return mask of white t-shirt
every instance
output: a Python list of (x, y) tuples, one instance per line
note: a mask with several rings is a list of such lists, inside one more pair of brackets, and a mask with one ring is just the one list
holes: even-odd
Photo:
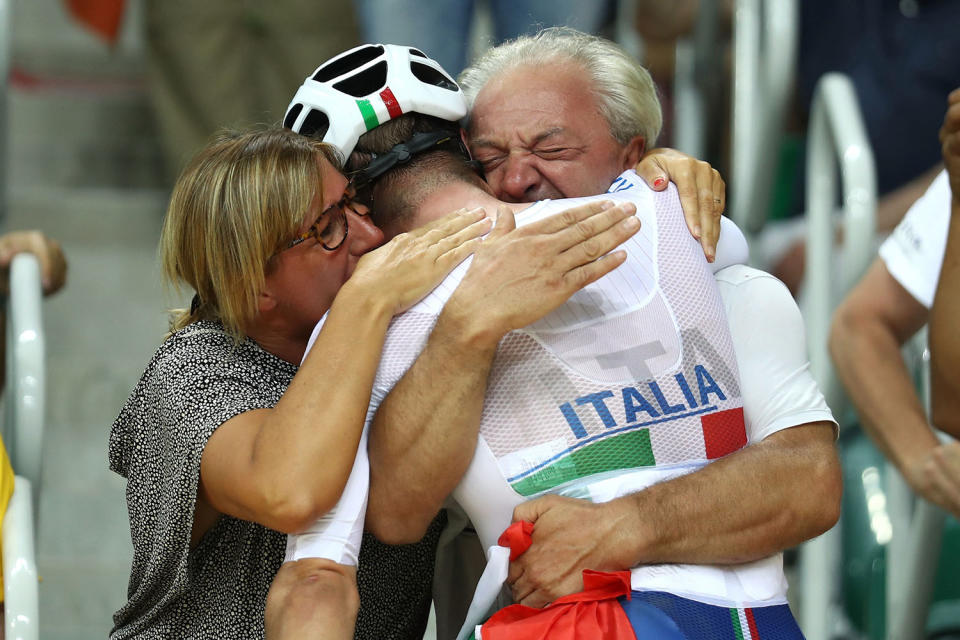
[(880, 247), (879, 254), (890, 274), (919, 302), (929, 309), (932, 305), (945, 252), (951, 209), (951, 192), (948, 175), (945, 170), (940, 173), (921, 198), (915, 202), (893, 232)]

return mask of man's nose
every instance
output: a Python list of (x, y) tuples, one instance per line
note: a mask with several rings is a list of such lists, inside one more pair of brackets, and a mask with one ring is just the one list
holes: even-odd
[(510, 154), (505, 163), (498, 196), (504, 200), (514, 202), (527, 202), (537, 199), (531, 196), (537, 193), (543, 178), (534, 165), (530, 153)]
[(347, 215), (349, 228), (350, 250), (351, 254), (359, 256), (382, 244), (384, 240), (384, 233), (372, 221), (368, 213), (369, 209), (361, 205), (355, 205), (353, 210), (348, 210)]

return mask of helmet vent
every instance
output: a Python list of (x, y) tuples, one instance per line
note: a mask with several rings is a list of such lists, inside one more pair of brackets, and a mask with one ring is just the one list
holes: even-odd
[(411, 70), (413, 75), (423, 82), (427, 84), (439, 87), (454, 92), (458, 92), (458, 86), (449, 77), (432, 67), (413, 61), (411, 61)]
[(362, 71), (344, 79), (333, 85), (334, 89), (338, 90), (351, 96), (359, 98), (367, 96), (378, 91), (386, 84), (387, 74), (387, 65), (386, 61), (381, 61)]
[(299, 133), (305, 136), (309, 136), (321, 138), (326, 134), (329, 128), (329, 119), (326, 113), (314, 109), (310, 109), (299, 131)]
[(297, 118), (302, 111), (303, 105), (299, 103), (297, 103), (288, 110), (283, 122), (283, 127), (289, 129), (293, 129)]
[(313, 79), (319, 82), (327, 82), (346, 73), (350, 72), (384, 54), (384, 47), (371, 45), (359, 49), (341, 57), (335, 59), (318, 69), (314, 74)]
[(409, 50), (410, 54), (423, 58), (427, 58), (427, 57), (424, 53), (419, 50), (414, 48), (410, 48)]

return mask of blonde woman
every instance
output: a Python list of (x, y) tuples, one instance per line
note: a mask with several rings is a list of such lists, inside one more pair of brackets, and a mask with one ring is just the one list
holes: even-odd
[[(353, 202), (352, 186), (338, 170), (330, 147), (282, 129), (225, 135), (203, 150), (184, 171), (174, 189), (159, 245), (166, 279), (196, 291), (191, 308), (174, 314), (172, 334), (160, 346), (114, 424), (110, 435), (109, 466), (127, 479), (127, 500), (134, 554), (127, 604), (115, 614), (111, 638), (259, 638), (264, 636), (264, 606), (269, 585), (282, 563), (286, 534), (301, 531), (336, 503), (348, 476), (357, 448), (387, 326), (394, 315), (410, 307), (476, 248), (485, 249), (503, 282), (496, 298), (460, 305), (445, 315), (431, 339), (443, 344), (463, 329), (485, 324), (508, 327), (517, 307), (529, 298), (531, 281), (555, 288), (565, 272), (528, 274), (531, 252), (569, 250), (572, 236), (606, 252), (613, 248), (601, 233), (622, 217), (596, 207), (567, 211), (539, 236), (517, 234), (501, 224), (481, 247), (479, 237), (491, 229), (483, 211), (456, 212), (427, 227), (400, 236), (381, 247), (382, 233), (366, 218), (366, 208)], [(318, 626), (324, 637), (350, 637), (356, 612), (355, 570), (331, 562), (312, 574), (326, 586), (328, 620)], [(326, 326), (301, 364), (313, 326), (327, 313)], [(506, 241), (528, 243), (527, 250), (491, 251)], [(588, 264), (591, 270), (612, 269), (616, 260)]]

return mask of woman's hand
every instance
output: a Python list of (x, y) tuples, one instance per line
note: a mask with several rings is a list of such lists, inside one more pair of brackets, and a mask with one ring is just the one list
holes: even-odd
[(700, 241), (708, 261), (714, 261), (720, 230), (720, 217), (725, 208), (725, 183), (720, 174), (707, 163), (670, 148), (658, 148), (649, 151), (641, 160), (635, 170), (654, 191), (663, 191), (669, 181), (676, 183), (686, 223), (691, 234)]
[(513, 213), (507, 206), (499, 208), (497, 226), (484, 241), (462, 282), (448, 302), (438, 323), (455, 319), (465, 332), (474, 335), (486, 345), (495, 345), (504, 334), (538, 320), (565, 302), (572, 294), (616, 268), (625, 261), (625, 251), (611, 252), (640, 229), (640, 220), (634, 214), (637, 208), (629, 202), (616, 206), (608, 202), (596, 202), (570, 209), (517, 229)]
[(368, 253), (361, 258), (347, 286), (364, 288), (368, 295), (376, 295), (392, 301), (393, 314), (397, 314), (407, 310), (427, 294), (480, 245), (482, 235), (489, 231), (492, 224), (482, 208), (469, 211), (459, 210), (419, 228), (398, 235), (384, 245)]

